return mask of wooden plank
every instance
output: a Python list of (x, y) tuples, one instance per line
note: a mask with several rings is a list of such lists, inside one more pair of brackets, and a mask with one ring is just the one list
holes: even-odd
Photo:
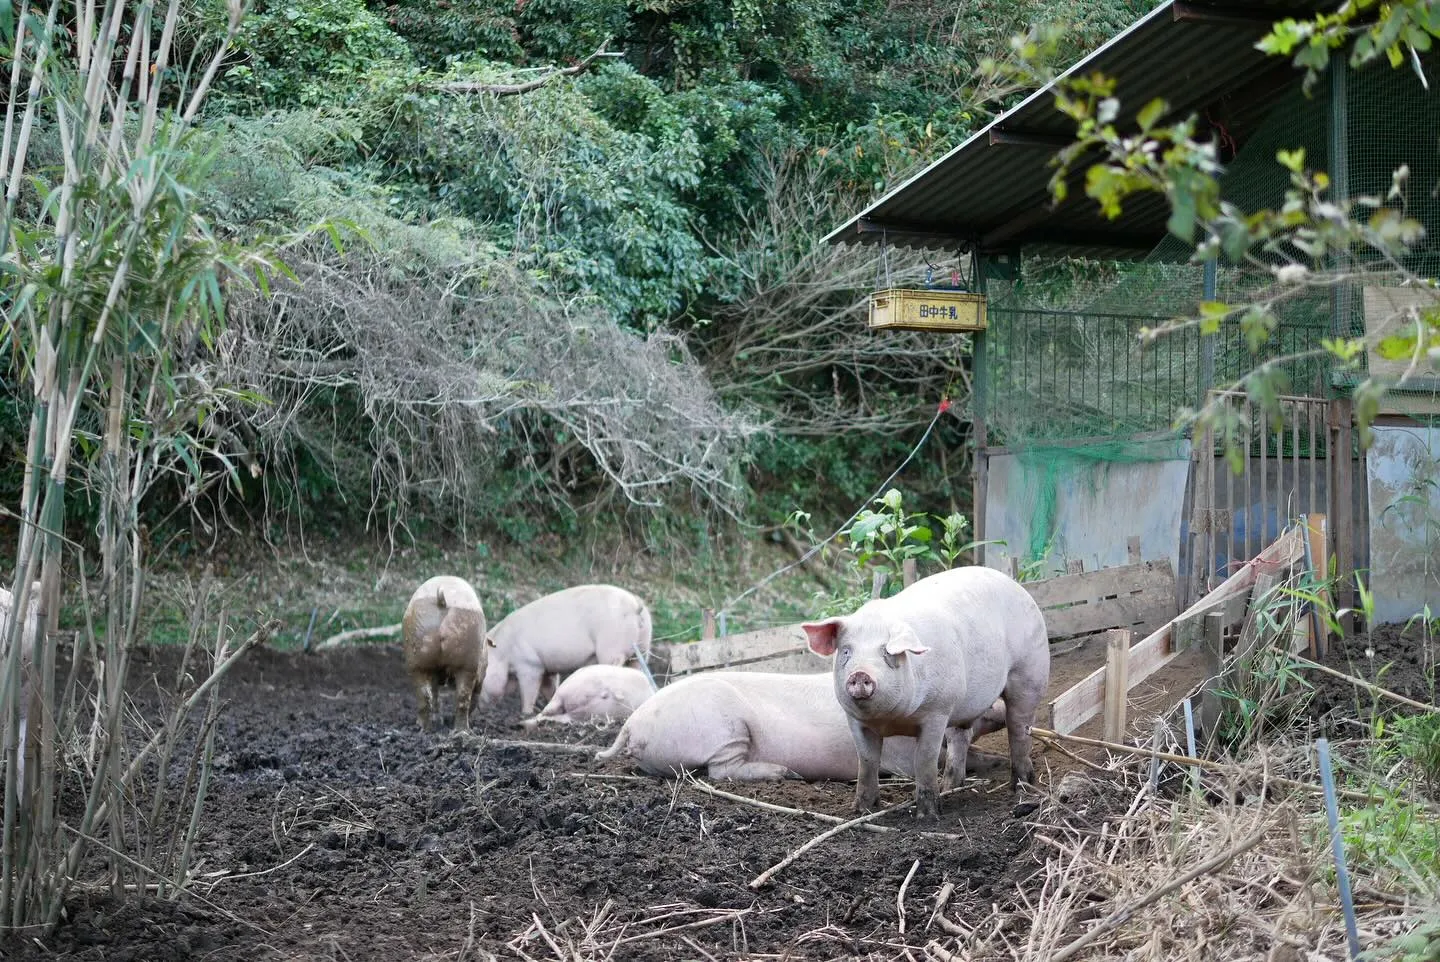
[(877, 599), (882, 597), (888, 580), (888, 573), (882, 570), (875, 570), (872, 575), (871, 599)]
[[(1352, 439), (1353, 417), (1352, 402), (1346, 397), (1331, 400), (1332, 446), (1330, 453), (1336, 483), (1331, 487), (1332, 521), (1329, 532), (1329, 539), (1335, 555), (1336, 589), (1335, 602), (1340, 609), (1353, 609), (1355, 600), (1354, 577), (1354, 524)], [(1350, 637), (1354, 629), (1353, 616), (1348, 612), (1338, 617), (1343, 634)]]
[[(1101, 667), (1050, 702), (1050, 728), (1062, 734), (1072, 733), (1085, 723), (1100, 714), (1104, 703), (1105, 669)], [(1128, 656), (1128, 686), (1133, 688), (1162, 668), (1180, 654), (1180, 650), (1172, 650), (1170, 642), (1172, 625), (1167, 624), (1130, 648)]]
[(715, 670), (780, 673), (785, 674), (811, 674), (822, 673), (830, 676), (832, 669), (832, 662), (813, 653), (807, 648), (802, 651), (789, 653), (721, 668)]
[(796, 624), (729, 636), (725, 638), (686, 643), (654, 646), (668, 657), (669, 671), (672, 675), (759, 659), (808, 649), (806, 638), (802, 629)]
[(1042, 609), (1152, 590), (1168, 590), (1173, 592), (1174, 574), (1168, 559), (1105, 569), (1096, 572), (1066, 575), (1035, 582), (1029, 582), (1023, 585)]
[(702, 626), (701, 639), (706, 640), (716, 639), (717, 635), (715, 610), (707, 608), (702, 610)]
[(905, 558), (902, 563), (902, 577), (903, 587), (908, 587), (913, 584), (918, 578), (918, 565), (916, 559), (912, 558)]
[(1059, 639), (1081, 634), (1092, 633), (1112, 628), (1139, 628), (1147, 625), (1146, 634), (1172, 618), (1175, 614), (1173, 598), (1160, 596), (1157, 591), (1145, 594), (1124, 596), (1056, 610), (1042, 611), (1050, 638)]
[(1128, 659), (1133, 633), (1126, 628), (1109, 631), (1107, 641), (1107, 658), (1104, 688), (1104, 715), (1103, 736), (1106, 740), (1119, 743), (1124, 741), (1129, 686), (1128, 681)]
[(1221, 714), (1221, 704), (1218, 689), (1221, 679), (1221, 668), (1223, 661), (1224, 633), (1223, 618), (1219, 612), (1211, 612), (1204, 617), (1205, 677), (1201, 684), (1200, 715), (1198, 720), (1200, 729), (1206, 739), (1213, 737), (1217, 728)]
[[(1319, 513), (1313, 513), (1306, 516), (1309, 550), (1308, 555), (1312, 571), (1317, 581), (1322, 582), (1329, 576), (1327, 515)], [(1307, 617), (1308, 651), (1309, 657), (1313, 660), (1323, 659), (1328, 648), (1325, 625), (1320, 611), (1313, 606)], [(1321, 594), (1330, 603), (1328, 590)]]

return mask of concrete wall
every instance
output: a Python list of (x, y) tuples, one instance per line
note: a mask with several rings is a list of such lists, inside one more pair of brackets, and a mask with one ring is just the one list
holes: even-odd
[(1374, 445), (1366, 455), (1369, 505), (1370, 569), (1368, 584), (1374, 595), (1376, 621), (1383, 623), (1403, 622), (1429, 604), (1432, 614), (1440, 615), (1440, 427), (1376, 426)]
[(990, 456), (985, 535), (987, 539), (1005, 540), (1009, 544), (986, 546), (984, 564), (1008, 571), (1012, 554), (1024, 562), (1032, 539), (1032, 526), (1045, 520), (1037, 517), (1036, 503), (1044, 494), (1043, 488), (1053, 480), (1055, 487), (1055, 512), (1043, 576), (1064, 570), (1068, 561), (1080, 560), (1087, 571), (1128, 564), (1128, 538), (1139, 535), (1143, 560), (1170, 559), (1173, 571), (1180, 571), (1180, 526), (1190, 461), (1188, 440), (1150, 442), (1148, 454), (1164, 460), (1117, 462), (1073, 460), (1062, 453), (1051, 465), (1031, 454), (1002, 453)]

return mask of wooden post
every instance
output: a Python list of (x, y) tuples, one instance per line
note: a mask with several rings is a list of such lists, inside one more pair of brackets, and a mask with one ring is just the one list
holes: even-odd
[(1129, 652), (1132, 641), (1132, 632), (1128, 629), (1113, 629), (1108, 632), (1103, 717), (1104, 739), (1114, 742), (1124, 742), (1128, 691), (1128, 672)]
[(888, 573), (882, 570), (873, 571), (872, 580), (871, 599), (877, 599), (882, 597), (888, 580)]
[(1131, 536), (1127, 542), (1127, 560), (1128, 564), (1134, 565), (1142, 563), (1142, 551), (1141, 540), (1139, 536)]
[[(987, 537), (988, 465), (988, 430), (989, 370), (986, 332), (982, 330), (970, 334), (972, 357), (971, 361), (972, 384), (970, 405), (974, 448), (972, 468), (972, 531), (975, 542), (983, 542)], [(984, 255), (976, 251), (971, 251), (971, 266), (974, 278), (973, 287), (977, 293), (986, 294), (987, 283)], [(980, 545), (971, 552), (974, 565), (984, 564), (987, 547)]]
[(1020, 576), (1020, 571), (1019, 560), (1017, 556), (1009, 555), (1009, 572), (1012, 578), (1019, 580)]
[(1218, 611), (1206, 614), (1203, 620), (1203, 649), (1205, 654), (1204, 665), (1205, 678), (1202, 684), (1200, 726), (1207, 740), (1218, 727), (1220, 716), (1220, 698), (1217, 692), (1220, 678), (1223, 653), (1224, 614)]
[[(1328, 577), (1328, 545), (1327, 518), (1325, 514), (1313, 513), (1306, 516), (1309, 560), (1316, 580), (1323, 581)], [(1307, 617), (1307, 654), (1313, 660), (1322, 660), (1326, 653), (1326, 628), (1319, 608), (1313, 606)]]
[(902, 579), (904, 587), (908, 587), (916, 582), (918, 575), (918, 568), (916, 559), (912, 558), (903, 559), (902, 566)]
[[(1353, 410), (1350, 398), (1335, 398), (1330, 403), (1330, 413), (1332, 446), (1330, 451), (1332, 476), (1331, 499), (1333, 522), (1329, 534), (1335, 557), (1336, 589), (1334, 602), (1339, 609), (1353, 609), (1355, 601), (1354, 577), (1353, 444)], [(1348, 613), (1339, 617), (1342, 632), (1348, 636), (1354, 631), (1353, 617)]]
[(714, 609), (707, 608), (702, 610), (702, 631), (701, 640), (714, 640), (717, 636), (716, 618)]

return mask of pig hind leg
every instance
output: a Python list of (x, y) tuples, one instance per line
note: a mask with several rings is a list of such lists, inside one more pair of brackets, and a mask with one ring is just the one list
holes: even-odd
[(437, 688), (433, 676), (428, 672), (416, 672), (411, 675), (412, 684), (416, 693), (418, 703), (417, 712), (417, 721), (422, 731), (430, 731), (432, 727), (432, 714), (437, 704)]
[(969, 748), (973, 739), (985, 733), (982, 723), (983, 717), (969, 724), (950, 727), (947, 732), (946, 766), (941, 786), (944, 791), (960, 786), (965, 779)]
[(753, 745), (748, 731), (732, 731), (729, 737), (711, 755), (706, 767), (711, 778), (752, 781), (777, 780), (800, 777), (785, 766), (775, 763), (749, 760)]
[(456, 712), (454, 726), (455, 730), (468, 731), (470, 727), (470, 718), (475, 688), (477, 680), (476, 673), (468, 671), (456, 673), (454, 680), (456, 693)]
[(1046, 685), (1030, 679), (1017, 678), (1013, 674), (1004, 693), (1005, 723), (1008, 733), (1011, 762), (1011, 787), (1023, 783), (1035, 784), (1035, 768), (1031, 759), (1032, 741), (1030, 727), (1034, 722), (1039, 705), (1046, 692)]

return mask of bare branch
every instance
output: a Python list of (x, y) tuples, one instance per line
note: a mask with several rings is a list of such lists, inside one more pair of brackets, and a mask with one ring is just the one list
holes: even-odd
[(607, 38), (595, 52), (570, 67), (553, 69), (539, 78), (521, 83), (506, 84), (471, 81), (455, 81), (440, 85), (439, 89), (448, 93), (471, 94), (490, 94), (498, 97), (520, 95), (542, 88), (558, 77), (577, 75), (587, 69), (597, 58), (621, 56), (620, 54), (607, 52), (606, 48), (612, 38)]

